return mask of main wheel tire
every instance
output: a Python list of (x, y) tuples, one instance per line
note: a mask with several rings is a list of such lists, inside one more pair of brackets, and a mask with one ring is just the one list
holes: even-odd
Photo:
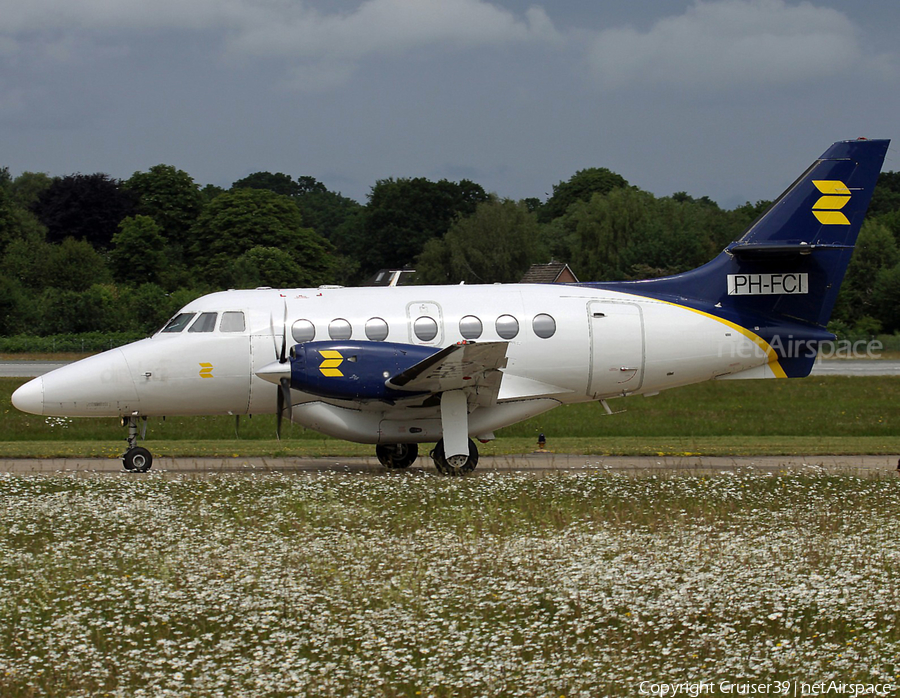
[(437, 469), (441, 474), (453, 476), (462, 475), (466, 474), (474, 470), (478, 462), (478, 452), (477, 447), (473, 441), (469, 438), (469, 452), (468, 456), (453, 456), (448, 459), (445, 455), (444, 444), (442, 439), (437, 443), (431, 455)]
[(134, 472), (147, 472), (152, 467), (152, 455), (146, 448), (140, 447), (135, 447), (127, 450), (123, 457), (123, 465), (126, 470)]
[(418, 445), (414, 443), (410, 444), (398, 444), (376, 445), (376, 455), (380, 463), (386, 467), (394, 469), (400, 469), (407, 468), (413, 464), (418, 456)]

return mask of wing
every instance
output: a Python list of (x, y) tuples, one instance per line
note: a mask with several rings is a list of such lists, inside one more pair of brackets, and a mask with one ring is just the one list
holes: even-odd
[(506, 366), (508, 342), (485, 342), (481, 343), (460, 343), (445, 348), (388, 379), (384, 384), (390, 389), (420, 393), (425, 392), (434, 394), (457, 389), (470, 388), (470, 394), (475, 396), (475, 402), (482, 405), (491, 404), (496, 400), (502, 376), (501, 369)]

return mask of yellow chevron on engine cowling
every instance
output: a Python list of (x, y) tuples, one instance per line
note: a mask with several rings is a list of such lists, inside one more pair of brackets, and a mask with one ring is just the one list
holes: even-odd
[(343, 373), (338, 368), (343, 361), (343, 357), (341, 353), (335, 350), (323, 350), (319, 352), (324, 360), (319, 367), (320, 372), (327, 377), (343, 377)]

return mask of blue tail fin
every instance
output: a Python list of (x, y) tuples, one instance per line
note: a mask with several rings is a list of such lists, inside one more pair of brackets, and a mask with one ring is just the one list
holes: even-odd
[[(890, 142), (889, 140), (863, 140), (836, 142), (799, 177), (744, 233), (709, 264), (676, 276), (644, 281), (596, 284), (616, 290), (660, 299), (697, 309), (741, 325), (767, 341), (779, 354), (778, 362), (788, 376), (807, 376), (815, 358), (814, 350), (819, 342), (835, 338), (824, 329), (830, 317)], [(798, 341), (807, 349), (798, 351)]]

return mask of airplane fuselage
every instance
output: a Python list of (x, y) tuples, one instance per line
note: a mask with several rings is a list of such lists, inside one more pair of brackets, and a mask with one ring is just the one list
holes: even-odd
[[(255, 374), (275, 360), (286, 328), (288, 347), (304, 341), (341, 340), (382, 341), (441, 348), (460, 342), (508, 341), (507, 359), (495, 405), (472, 411), (469, 430), (472, 436), (489, 436), (491, 431), (561, 404), (650, 393), (767, 366), (771, 357), (752, 333), (719, 318), (659, 300), (576, 285), (495, 285), (477, 286), (414, 286), (383, 288), (266, 289), (213, 293), (188, 304), (180, 313), (192, 315), (180, 331), (160, 331), (152, 337), (85, 360), (42, 378), (40, 414), (67, 416), (107, 416), (238, 415), (272, 413), (276, 408), (273, 385)], [(441, 437), (437, 409), (384, 403), (352, 404), (291, 391), (294, 421), (342, 438), (365, 442), (429, 441)], [(209, 322), (196, 324), (203, 313)]]

